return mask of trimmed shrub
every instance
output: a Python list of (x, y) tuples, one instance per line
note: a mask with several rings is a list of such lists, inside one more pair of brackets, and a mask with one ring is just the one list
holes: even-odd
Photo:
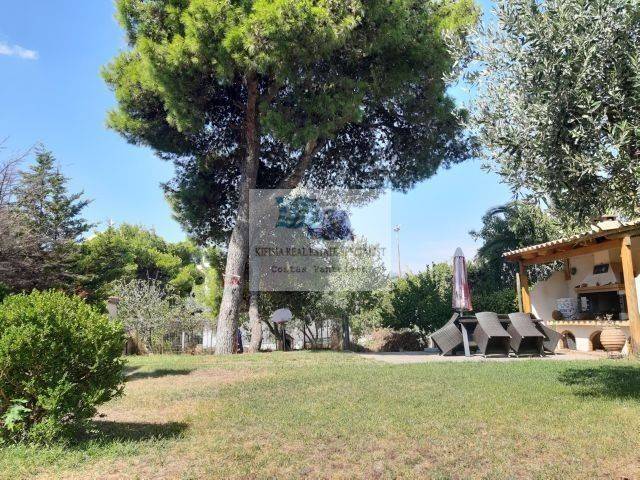
[(121, 393), (123, 382), (123, 362), (121, 355), (124, 343), (124, 332), (121, 324), (110, 320), (78, 297), (70, 297), (57, 291), (35, 292), (28, 294), (8, 296), (0, 305), (0, 436), (5, 439), (49, 442), (57, 438), (70, 435), (94, 416), (98, 405)]

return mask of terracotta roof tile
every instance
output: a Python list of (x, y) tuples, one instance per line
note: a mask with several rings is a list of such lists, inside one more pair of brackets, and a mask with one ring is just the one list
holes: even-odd
[(592, 225), (588, 230), (569, 236), (547, 242), (510, 251), (503, 254), (503, 257), (507, 258), (555, 246), (578, 243), (599, 237), (623, 232), (640, 226), (640, 218), (631, 221), (605, 220)]

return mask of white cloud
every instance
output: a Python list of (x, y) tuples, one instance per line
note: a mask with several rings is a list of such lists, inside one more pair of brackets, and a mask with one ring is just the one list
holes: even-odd
[(4, 42), (0, 42), (0, 56), (15, 56), (23, 59), (30, 60), (34, 60), (38, 59), (38, 52), (33, 50), (26, 49), (18, 45), (10, 45)]

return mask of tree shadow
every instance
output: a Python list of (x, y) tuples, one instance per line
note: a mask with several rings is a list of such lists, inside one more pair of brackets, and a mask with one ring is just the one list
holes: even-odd
[(618, 365), (603, 365), (595, 368), (569, 368), (563, 371), (559, 376), (559, 381), (565, 384), (575, 388), (574, 393), (579, 396), (588, 397), (603, 397), (619, 399), (631, 399), (640, 400), (640, 368), (632, 366)]
[(152, 440), (178, 438), (184, 433), (188, 426), (186, 423), (180, 422), (154, 423), (136, 422), (124, 422), (92, 420), (86, 433), (77, 440), (81, 443), (86, 440), (96, 440), (102, 443), (121, 442), (138, 442), (148, 440)]
[(173, 376), (188, 375), (196, 369), (157, 369), (149, 371), (140, 371), (139, 368), (141, 367), (125, 367), (125, 381), (129, 381), (141, 379), (158, 378), (166, 376)]

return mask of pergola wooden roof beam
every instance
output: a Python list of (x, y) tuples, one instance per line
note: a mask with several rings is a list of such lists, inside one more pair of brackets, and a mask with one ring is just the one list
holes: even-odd
[(640, 235), (640, 219), (622, 222), (617, 220), (607, 219), (592, 225), (590, 229), (584, 232), (536, 245), (520, 248), (503, 254), (504, 260), (515, 262), (526, 262), (530, 265), (549, 262), (575, 256), (582, 255), (612, 247), (606, 246), (606, 242), (624, 237)]
[(538, 264), (549, 263), (556, 261), (560, 261), (565, 259), (619, 247), (621, 241), (617, 239), (608, 239), (602, 241), (580, 246), (576, 246), (563, 249), (556, 249), (544, 250), (537, 252), (532, 256), (527, 255), (523, 255), (513, 258), (507, 258), (508, 261), (520, 262), (527, 266)]

